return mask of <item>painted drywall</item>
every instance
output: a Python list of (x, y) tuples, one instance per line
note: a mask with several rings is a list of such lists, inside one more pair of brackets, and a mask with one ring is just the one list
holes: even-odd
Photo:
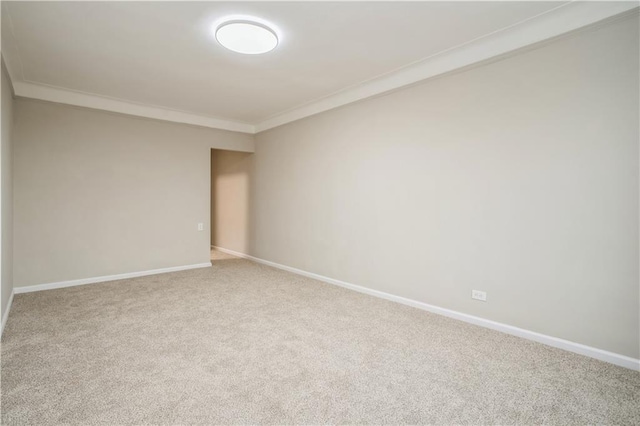
[[(14, 155), (14, 283), (16, 287), (197, 264), (209, 262), (210, 148), (235, 149), (245, 151), (253, 150), (252, 135), (151, 120), (87, 109), (18, 98), (15, 103)], [(198, 231), (197, 223), (204, 223), (204, 231)]]
[[(638, 212), (639, 190), (639, 92), (638, 21), (636, 16), (572, 35), (521, 54), (272, 129), (256, 135), (255, 170), (252, 182), (252, 217), (249, 255), (336, 279), (527, 329), (636, 358), (640, 356)], [(470, 299), (472, 288), (488, 292), (486, 303)]]
[(13, 111), (13, 101), (11, 81), (2, 63), (1, 80), (1, 121), (0, 182), (1, 189), (0, 210), (1, 218), (0, 243), (1, 259), (0, 270), (1, 282), (0, 305), (0, 318), (4, 318), (13, 288), (12, 248), (13, 244), (13, 209), (12, 205), (13, 191), (12, 155)]
[(244, 253), (249, 250), (250, 212), (250, 178), (252, 174), (253, 160), (253, 154), (249, 153), (213, 149), (211, 155), (211, 244), (217, 246)]

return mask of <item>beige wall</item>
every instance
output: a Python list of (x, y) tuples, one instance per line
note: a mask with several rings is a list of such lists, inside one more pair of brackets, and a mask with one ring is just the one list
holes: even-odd
[[(253, 150), (253, 139), (250, 135), (157, 121), (18, 98), (15, 105), (14, 181), (15, 189), (14, 206), (15, 218), (14, 282), (16, 287), (209, 262), (210, 148), (219, 148), (249, 151)], [(198, 232), (197, 223), (204, 223), (205, 229)]]
[(0, 212), (1, 216), (0, 245), (1, 257), (0, 270), (1, 282), (0, 305), (0, 319), (4, 317), (13, 287), (12, 249), (13, 241), (13, 210), (12, 206), (13, 188), (12, 156), (13, 112), (13, 101), (11, 83), (3, 63), (2, 65), (1, 78), (1, 140), (0, 163), (1, 171), (0, 176), (1, 186)]
[[(639, 122), (638, 21), (635, 17), (576, 35), (506, 59), (318, 115), (256, 135), (256, 143), (251, 252), (254, 256), (344, 281), (638, 358), (639, 342), (638, 200)], [(488, 291), (487, 303), (470, 299), (471, 289)]]
[(213, 149), (211, 153), (211, 244), (220, 247), (244, 253), (249, 251), (248, 245), (250, 228), (249, 224), (250, 204), (250, 176), (252, 175), (253, 157), (252, 153), (237, 152)]

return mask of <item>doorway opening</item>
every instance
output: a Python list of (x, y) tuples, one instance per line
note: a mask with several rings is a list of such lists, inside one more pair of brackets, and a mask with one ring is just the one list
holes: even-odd
[(210, 228), (211, 262), (236, 258), (235, 254), (249, 254), (251, 172), (253, 165), (253, 153), (215, 149), (211, 149), (211, 161)]

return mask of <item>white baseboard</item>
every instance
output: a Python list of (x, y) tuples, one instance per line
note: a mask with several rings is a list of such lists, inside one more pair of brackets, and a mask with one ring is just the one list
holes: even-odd
[(356, 285), (298, 269), (219, 247), (211, 247), (231, 255), (251, 260), (263, 264), (317, 280), (409, 306), (469, 323), (509, 334), (551, 346), (634, 370), (640, 371), (640, 359), (637, 359), (592, 347), (528, 330), (467, 314), (402, 297)]
[(2, 316), (0, 332), (0, 339), (4, 331), (5, 325), (7, 321), (12, 304), (14, 297), (14, 291), (13, 288), (5, 311)]
[(81, 279), (48, 283), (36, 285), (19, 287), (15, 287), (14, 290), (15, 294), (25, 293), (62, 288), (111, 281), (138, 277), (158, 274), (208, 267), (212, 267), (211, 262), (204, 263), (165, 268), (143, 271), (120, 274), (96, 277)]

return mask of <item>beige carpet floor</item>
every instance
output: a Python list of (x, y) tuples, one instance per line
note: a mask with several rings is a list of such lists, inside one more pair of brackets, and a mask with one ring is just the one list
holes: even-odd
[(640, 424), (640, 373), (546, 346), (336, 287), (244, 260), (228, 257), (217, 260), (208, 268), (15, 296), (2, 342), (2, 424), (325, 424), (329, 423), (370, 424)]

